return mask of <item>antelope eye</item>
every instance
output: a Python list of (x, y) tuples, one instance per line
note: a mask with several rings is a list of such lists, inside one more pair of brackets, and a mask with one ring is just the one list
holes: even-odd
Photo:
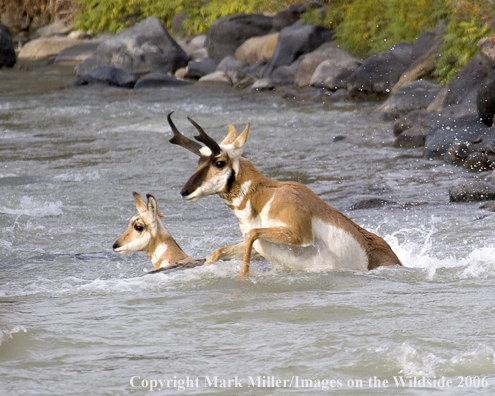
[(145, 228), (141, 225), (135, 225), (134, 228), (137, 232), (142, 232), (144, 229)]
[(224, 161), (216, 161), (214, 164), (215, 167), (219, 169), (222, 169), (224, 166), (225, 168), (226, 162)]

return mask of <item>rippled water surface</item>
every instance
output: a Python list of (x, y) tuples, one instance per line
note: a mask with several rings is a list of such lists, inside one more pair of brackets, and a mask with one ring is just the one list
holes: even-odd
[[(494, 214), (479, 210), (479, 204), (450, 204), (447, 189), (459, 181), (486, 177), (421, 158), (421, 149), (394, 150), (391, 128), (368, 117), (377, 103), (336, 104), (294, 103), (282, 100), (279, 93), (251, 94), (193, 87), (138, 91), (98, 87), (75, 89), (66, 87), (74, 78), (70, 69), (38, 68), (24, 71), (0, 71), (0, 395), (254, 394), (283, 394), (300, 395), (336, 392), (352, 394), (493, 394), (495, 390), (495, 255)], [(171, 134), (165, 116), (172, 110), (179, 129), (190, 136), (194, 130), (185, 118), (190, 115), (218, 141), (225, 136), (229, 122), (242, 130), (247, 122), (252, 123), (246, 154), (262, 172), (274, 179), (300, 181), (362, 226), (384, 237), (408, 268), (386, 268), (368, 272), (329, 272), (317, 267), (303, 271), (275, 267), (265, 262), (253, 263), (249, 281), (237, 282), (241, 262), (234, 261), (170, 274), (143, 275), (153, 267), (144, 252), (119, 257), (110, 249), (136, 211), (131, 191), (154, 194), (165, 216), (164, 223), (188, 254), (205, 258), (214, 248), (238, 243), (242, 239), (236, 218), (218, 197), (209, 197), (194, 204), (182, 202), (178, 191), (193, 171), (198, 160), (188, 151), (168, 143)], [(391, 202), (380, 208), (349, 210), (354, 204), (373, 197)]]

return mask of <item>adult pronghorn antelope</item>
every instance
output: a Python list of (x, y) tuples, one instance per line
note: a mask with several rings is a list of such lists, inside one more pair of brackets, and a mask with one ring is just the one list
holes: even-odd
[(199, 166), (181, 190), (181, 194), (186, 201), (193, 202), (210, 195), (218, 194), (238, 218), (241, 231), (244, 236), (244, 242), (236, 245), (217, 249), (207, 258), (206, 265), (221, 259), (243, 258), (241, 277), (248, 274), (252, 247), (268, 261), (295, 266), (304, 262), (306, 266), (321, 265), (333, 269), (370, 270), (380, 266), (401, 265), (400, 261), (387, 243), (380, 237), (360, 227), (344, 215), (326, 203), (307, 187), (295, 182), (280, 182), (266, 177), (255, 168), (251, 162), (242, 156), (249, 129), (249, 123), (239, 137), (231, 124), (226, 138), (219, 144), (209, 137), (199, 125), (188, 117), (200, 134), (194, 138), (205, 145), (205, 147), (181, 134), (172, 121), (170, 112), (167, 118), (174, 135), (169, 142), (182, 146), (200, 157)]
[(124, 234), (114, 243), (113, 248), (115, 252), (124, 255), (132, 252), (145, 251), (151, 260), (155, 270), (150, 273), (166, 270), (172, 270), (195, 267), (204, 263), (205, 259), (196, 259), (186, 254), (180, 247), (162, 223), (160, 219), (162, 215), (158, 208), (156, 200), (151, 194), (147, 194), (148, 203), (146, 204), (138, 193), (133, 192), (137, 209), (139, 213), (132, 217)]

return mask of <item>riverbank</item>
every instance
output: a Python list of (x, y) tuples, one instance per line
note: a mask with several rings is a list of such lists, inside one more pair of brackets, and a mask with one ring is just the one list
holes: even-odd
[[(103, 84), (137, 90), (194, 84), (206, 87), (221, 87), (254, 94), (268, 91), (294, 103), (339, 103), (353, 101), (376, 100), (377, 106), (374, 116), (390, 122), (396, 138), (395, 145), (404, 150), (411, 147), (424, 147), (424, 159), (438, 159), (477, 172), (488, 172), (495, 168), (495, 134), (491, 125), (495, 109), (495, 96), (491, 87), (495, 78), (495, 36), (488, 36), (479, 42), (479, 51), (450, 83), (443, 87), (430, 80), (445, 34), (444, 25), (422, 33), (413, 44), (399, 43), (384, 52), (360, 60), (335, 45), (334, 31), (320, 26), (301, 23), (300, 18), (306, 8), (293, 6), (272, 16), (251, 14), (229, 16), (216, 20), (204, 35), (176, 41), (156, 18), (149, 18), (114, 35), (91, 38), (59, 22), (38, 30), (38, 37), (22, 47), (17, 56), (23, 63), (37, 58), (38, 65), (75, 65), (74, 87), (97, 84)], [(453, 187), (452, 200), (495, 200), (491, 178), (487, 176), (485, 185), (465, 186), (469, 191), (458, 196)]]

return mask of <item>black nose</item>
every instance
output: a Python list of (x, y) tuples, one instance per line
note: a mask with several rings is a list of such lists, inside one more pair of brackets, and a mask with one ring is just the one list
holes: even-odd
[(187, 188), (183, 188), (180, 192), (181, 196), (184, 197), (188, 196), (190, 193), (188, 189)]
[(117, 241), (113, 244), (113, 248), (114, 250), (122, 246), (117, 242), (119, 241)]

